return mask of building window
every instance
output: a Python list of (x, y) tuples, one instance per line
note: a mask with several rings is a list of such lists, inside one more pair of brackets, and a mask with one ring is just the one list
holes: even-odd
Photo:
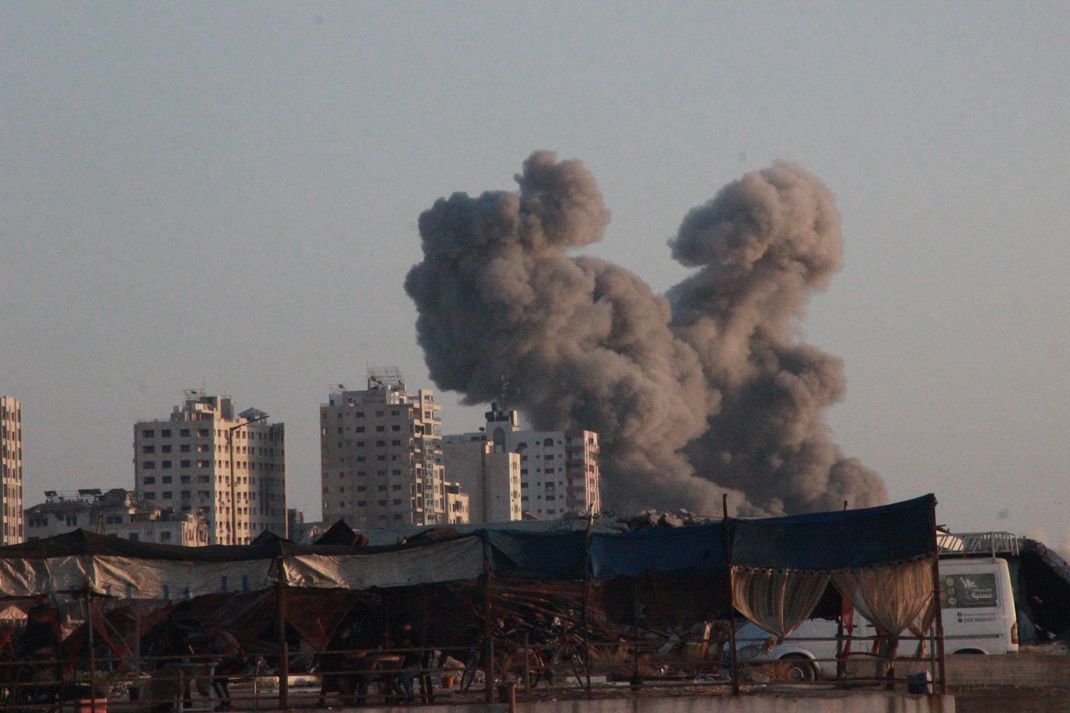
[(142, 438), (153, 438), (155, 435), (154, 430), (150, 429), (144, 429), (142, 432)]
[(143, 479), (143, 483), (146, 485), (150, 485), (155, 483), (155, 477), (153, 476), (144, 476)]

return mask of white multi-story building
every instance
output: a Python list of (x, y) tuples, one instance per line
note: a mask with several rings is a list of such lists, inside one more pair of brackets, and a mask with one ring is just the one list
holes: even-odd
[(22, 511), (23, 507), (22, 423), (22, 412), (19, 400), (11, 396), (0, 396), (0, 473), (2, 514), (0, 514), (0, 544), (12, 544), (22, 542), (24, 538)]
[(458, 484), (469, 497), (471, 523), (490, 523), (514, 521), (522, 519), (521, 455), (487, 439), (485, 432), (443, 436), (443, 457), (447, 479)]
[(322, 511), (324, 521), (330, 523), (342, 519), (353, 528), (377, 528), (442, 524), (447, 522), (445, 485), (443, 475), (439, 406), (431, 390), (421, 389), (415, 394), (408, 393), (396, 368), (370, 372), (367, 390), (350, 390), (341, 385), (329, 394), (329, 402), (320, 406)]
[(198, 390), (189, 390), (182, 404), (174, 407), (169, 419), (137, 422), (134, 429), (135, 467), (135, 486), (138, 497), (151, 504), (182, 513), (200, 513), (209, 523), (211, 544), (247, 544), (265, 529), (284, 537), (287, 533), (287, 513), (285, 487), (285, 443), (284, 424), (267, 424), (267, 414), (252, 408), (235, 415), (233, 400), (227, 396), (209, 396)]
[[(598, 433), (590, 431), (525, 431), (520, 429), (517, 412), (500, 410), (493, 403), (491, 410), (486, 413), (486, 424), (480, 432), (446, 437), (450, 448), (455, 444), (484, 441), (493, 448), (489, 451), (515, 454), (519, 459), (520, 505), (524, 514), (538, 518), (555, 518), (571, 513), (598, 513), (601, 507)], [(485, 490), (483, 495), (476, 495), (478, 481), (484, 475), (469, 467), (465, 473), (462, 460), (455, 469), (447, 455), (447, 477), (463, 484), (475, 483), (468, 491), (474, 503), (493, 490)], [(504, 492), (506, 487), (499, 477), (493, 481), (498, 493)]]
[(74, 493), (45, 492), (46, 501), (26, 509), (24, 516), (27, 541), (43, 539), (79, 529), (136, 541), (191, 546), (205, 546), (209, 540), (209, 528), (207, 520), (201, 515), (194, 512), (178, 513), (138, 500), (133, 492), (123, 489), (112, 489), (102, 493), (99, 489), (81, 489)]
[(470, 501), (469, 496), (463, 489), (460, 484), (447, 482), (445, 486), (446, 500), (447, 520), (448, 524), (466, 524), (470, 523)]

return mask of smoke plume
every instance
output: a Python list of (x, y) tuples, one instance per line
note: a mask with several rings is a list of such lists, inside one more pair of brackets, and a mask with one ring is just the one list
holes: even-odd
[(697, 271), (663, 296), (655, 294), (636, 274), (603, 260), (569, 254), (570, 250), (599, 241), (610, 219), (592, 174), (577, 160), (558, 161), (552, 152), (535, 152), (524, 162), (517, 193), (494, 191), (474, 198), (460, 192), (437, 202), (419, 218), (424, 260), (410, 270), (405, 287), (418, 309), (417, 331), (433, 381), (442, 389), (461, 391), (467, 403), (485, 403), (502, 395), (539, 429), (587, 428), (601, 433), (604, 501), (611, 508), (681, 507), (717, 514), (724, 491), (739, 515), (782, 514), (876, 504), (886, 497), (880, 479), (832, 442), (821, 411), (842, 397), (845, 388), (841, 361), (799, 341), (793, 333), (811, 292), (824, 288), (841, 265), (842, 243), (834, 199), (820, 181), (797, 166), (781, 162), (726, 186), (711, 201), (690, 211), (670, 244), (674, 258)]

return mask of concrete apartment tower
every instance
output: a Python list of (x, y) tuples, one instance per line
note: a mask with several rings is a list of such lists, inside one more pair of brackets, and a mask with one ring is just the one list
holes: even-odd
[[(590, 431), (525, 431), (520, 429), (517, 412), (498, 409), (495, 403), (485, 415), (487, 421), (481, 432), (447, 436), (447, 476), (463, 484), (484, 478), (485, 474), (471, 471), (463, 473), (469, 460), (450, 460), (454, 445), (482, 441), (493, 451), (514, 455), (519, 458), (522, 513), (541, 519), (557, 518), (569, 513), (580, 514), (601, 511), (598, 433)], [(474, 520), (476, 516), (477, 488), (469, 489)], [(486, 481), (500, 492), (506, 487), (500, 477)], [(515, 519), (511, 510), (510, 519)]]
[(414, 394), (407, 392), (398, 369), (370, 369), (366, 390), (350, 390), (341, 385), (329, 394), (329, 402), (320, 406), (322, 507), (324, 523), (332, 523), (342, 518), (353, 528), (380, 528), (445, 524), (448, 520), (441, 447), (441, 424), (439, 409), (431, 390), (421, 389)]
[[(481, 432), (443, 436), (443, 452), (446, 477), (452, 482), (456, 482), (469, 497), (470, 520), (474, 523), (495, 523), (522, 520), (521, 454), (507, 450), (504, 444), (504, 436), (500, 434), (497, 442), (488, 438), (485, 430)], [(512, 420), (508, 425), (500, 424), (495, 428), (520, 429), (514, 410), (509, 416)], [(493, 411), (486, 414), (488, 422), (500, 412)]]
[(286, 537), (287, 513), (285, 489), (285, 441), (283, 423), (268, 424), (266, 413), (250, 408), (236, 415), (233, 400), (228, 396), (209, 396), (198, 390), (188, 390), (182, 404), (175, 406), (169, 418), (138, 422), (134, 429), (135, 488), (138, 497), (151, 504), (181, 512), (196, 512), (208, 519), (210, 544), (247, 544), (264, 530)]
[(0, 544), (12, 544), (24, 542), (23, 518), (22, 413), (20, 400), (10, 396), (0, 396), (0, 474), (2, 478), (2, 530), (0, 536)]

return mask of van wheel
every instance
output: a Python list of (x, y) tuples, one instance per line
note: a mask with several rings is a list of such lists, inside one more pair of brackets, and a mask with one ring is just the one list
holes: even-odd
[(817, 673), (813, 663), (805, 656), (801, 654), (788, 654), (779, 659), (787, 664), (785, 675), (788, 681), (793, 682), (810, 682), (816, 680)]

